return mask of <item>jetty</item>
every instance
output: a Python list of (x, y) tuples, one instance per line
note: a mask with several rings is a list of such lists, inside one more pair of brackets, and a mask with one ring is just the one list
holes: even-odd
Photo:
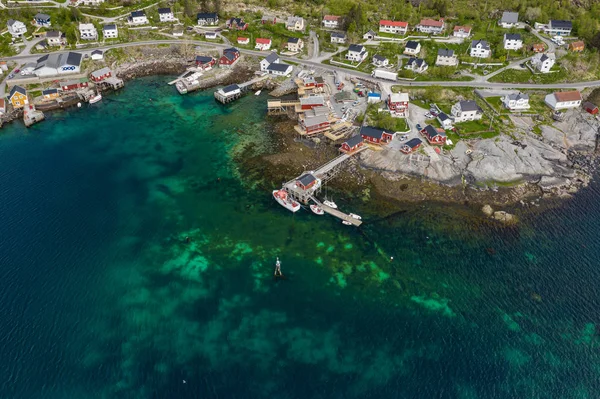
[(311, 197), (311, 200), (321, 208), (325, 212), (344, 221), (348, 222), (357, 227), (361, 225), (362, 221), (342, 212), (338, 209), (332, 208), (322, 203), (317, 199), (315, 197)]
[(24, 123), (26, 127), (30, 127), (32, 125), (45, 119), (44, 113), (42, 111), (36, 110), (35, 106), (31, 104), (25, 106), (23, 116)]
[(253, 84), (257, 83), (266, 79), (270, 76), (264, 75), (241, 84), (234, 84), (226, 86), (214, 92), (214, 96), (217, 101), (223, 104), (227, 104), (236, 100), (240, 98), (249, 91)]

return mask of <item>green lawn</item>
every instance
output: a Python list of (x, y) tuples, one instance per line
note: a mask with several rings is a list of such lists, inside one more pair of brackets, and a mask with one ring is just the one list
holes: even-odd
[(564, 69), (560, 69), (556, 72), (544, 74), (533, 74), (528, 70), (522, 70), (508, 69), (489, 79), (490, 82), (511, 83), (527, 83), (548, 84), (568, 81), (568, 74)]

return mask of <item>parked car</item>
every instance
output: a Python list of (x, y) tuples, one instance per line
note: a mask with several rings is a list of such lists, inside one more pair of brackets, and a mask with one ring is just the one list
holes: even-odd
[(430, 119), (434, 118), (433, 117), (433, 115), (429, 112), (428, 112), (424, 114), (425, 118)]
[(8, 76), (8, 79), (12, 79), (14, 76), (13, 72), (12, 74), (11, 72)]
[(422, 130), (422, 126), (420, 124), (416, 124), (416, 128), (419, 132), (420, 131)]
[(14, 72), (15, 74), (20, 72), (20, 69), (15, 69)]
[(436, 117), (440, 114), (436, 111), (430, 111), (430, 114), (434, 117)]

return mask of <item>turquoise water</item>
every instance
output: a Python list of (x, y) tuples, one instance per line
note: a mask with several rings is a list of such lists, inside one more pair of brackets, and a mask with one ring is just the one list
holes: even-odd
[[(337, 202), (364, 214), (366, 223), (358, 230), (305, 211), (293, 215), (273, 202), (265, 182), (243, 179), (243, 165), (233, 160), (271, 150), (272, 138), (265, 120), (265, 97), (248, 96), (226, 108), (215, 103), (211, 92), (180, 96), (159, 77), (130, 82), (126, 89), (88, 108), (51, 114), (48, 120), (27, 130), (20, 124), (6, 125), (0, 133), (0, 343), (0, 398), (576, 398), (596, 398), (600, 390), (599, 317), (599, 208), (597, 184), (561, 207), (535, 216), (524, 214), (518, 228), (471, 222), (465, 209), (429, 203), (403, 206), (402, 212), (386, 219), (369, 213), (369, 201)], [(275, 257), (280, 256), (287, 279), (275, 282), (272, 276)]]

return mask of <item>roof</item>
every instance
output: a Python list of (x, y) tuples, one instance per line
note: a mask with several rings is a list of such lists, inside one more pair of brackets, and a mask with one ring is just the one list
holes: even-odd
[(239, 53), (239, 50), (237, 48), (231, 47), (232, 48), (228, 48), (223, 50), (223, 54), (230, 53)]
[(58, 93), (58, 89), (54, 88), (49, 88), (51, 89), (46, 89), (42, 91), (42, 95), (56, 94)]
[(450, 120), (450, 118), (446, 113), (442, 112), (438, 114), (437, 118), (441, 121)]
[(197, 19), (214, 19), (218, 18), (218, 16), (216, 12), (202, 12), (197, 14)]
[(469, 26), (458, 26), (458, 25), (454, 27), (454, 32), (457, 32), (462, 30), (468, 32), (470, 32), (472, 28)]
[(72, 79), (67, 81), (63, 81), (58, 84), (62, 87), (78, 84), (85, 83), (89, 82), (87, 78), (81, 78), (79, 79)]
[(102, 55), (103, 53), (103, 51), (101, 50), (95, 49), (97, 50), (94, 50), (90, 53), (93, 55), (98, 54)]
[(37, 13), (34, 18), (37, 20), (49, 20), (51, 18), (50, 15), (42, 13)]
[(317, 76), (313, 79), (318, 83), (324, 83), (324, 81), (323, 77), (319, 76)]
[(171, 9), (167, 7), (168, 8), (158, 8), (158, 13), (161, 14), (167, 14), (172, 13)]
[(91, 23), (80, 23), (79, 25), (79, 29), (82, 30), (91, 30), (95, 29), (94, 25)]
[(409, 48), (415, 50), (420, 46), (420, 43), (416, 41), (409, 40), (406, 44), (406, 46), (404, 47)]
[[(238, 42), (243, 41), (249, 41), (249, 38), (245, 37), (237, 37), (237, 40)], [(257, 40), (258, 42), (258, 39)]]
[(267, 38), (257, 38), (256, 41), (257, 44), (269, 44), (271, 43), (271, 39)]
[(323, 96), (308, 96), (310, 97), (301, 98), (300, 101), (301, 105), (310, 105), (317, 104), (321, 105), (325, 103)]
[(299, 42), (300, 39), (298, 38), (290, 37), (287, 42), (290, 43), (294, 43), (294, 44)]
[(107, 24), (103, 26), (103, 30), (105, 31), (108, 30), (116, 30), (117, 28), (116, 24)]
[(437, 55), (439, 56), (448, 57), (454, 57), (454, 50), (450, 49), (445, 49), (440, 48), (438, 51)]
[(131, 12), (131, 17), (141, 17), (145, 16), (145, 12), (142, 10), (137, 10), (139, 11), (135, 11)]
[(7, 22), (7, 26), (12, 26), (18, 23), (19, 24), (25, 25), (24, 24), (24, 23), (20, 21), (12, 19), (9, 19)]
[(44, 67), (55, 68), (55, 69), (65, 65), (73, 65), (80, 66), (82, 58), (82, 54), (74, 52), (67, 53), (54, 53), (45, 55), (39, 58), (36, 65), (36, 70), (40, 69)]
[(307, 173), (298, 178), (297, 181), (303, 185), (303, 186), (307, 186), (313, 182), (316, 181), (316, 177), (309, 173)]
[(587, 109), (594, 109), (599, 108), (596, 105), (590, 102), (587, 101), (583, 103), (583, 107)]
[(408, 22), (400, 21), (384, 20), (380, 20), (379, 24), (382, 25), (387, 26), (404, 27), (408, 27)]
[(337, 21), (341, 18), (340, 16), (330, 15), (325, 15), (323, 18), (323, 20), (330, 21)]
[(501, 20), (501, 22), (508, 23), (517, 23), (518, 21), (519, 16), (518, 12), (516, 12), (504, 11)]
[(349, 47), (348, 51), (361, 53), (362, 52), (364, 51), (364, 46), (355, 44), (351, 44)]
[(474, 100), (462, 100), (464, 101), (459, 101), (459, 106), (462, 111), (476, 111), (480, 110), (480, 108)]
[(483, 40), (473, 40), (471, 46), (472, 47), (476, 47), (480, 44), (482, 48), (489, 50), (490, 48), (489, 44), (487, 41)]
[(421, 144), (422, 144), (422, 140), (418, 138), (413, 138), (405, 143), (404, 145), (407, 146), (411, 148), (413, 148)]
[(222, 89), (224, 93), (227, 93), (232, 92), (236, 90), (239, 90), (239, 86), (237, 84), (234, 84), (226, 86)]
[(581, 92), (577, 91), (566, 91), (564, 92), (555, 92), (554, 95), (557, 101), (559, 102), (580, 101), (582, 100)]
[(13, 97), (14, 94), (18, 92), (19, 93), (23, 95), (26, 95), (27, 93), (25, 88), (16, 85), (12, 87), (9, 94), (9, 98)]
[(279, 60), (279, 55), (273, 52), (272, 52), (264, 58), (269, 63), (273, 63)]
[(342, 32), (332, 32), (331, 35), (331, 37), (342, 38), (346, 38), (346, 34)]
[(4, 98), (0, 98), (0, 108), (3, 108), (1, 109), (5, 108), (5, 100)]
[(100, 69), (92, 72), (90, 75), (95, 78), (100, 77), (104, 75), (112, 72), (110, 68), (106, 67), (104, 67)]
[(370, 92), (366, 95), (369, 97), (377, 98), (381, 98), (381, 94), (379, 93), (374, 92)]
[(206, 56), (198, 55), (197, 57), (196, 55), (195, 61), (201, 63), (208, 63), (214, 60), (212, 56)]
[(353, 136), (345, 141), (343, 144), (345, 144), (352, 148), (362, 142), (363, 142), (363, 139), (361, 135), (359, 134), (354, 136)]
[(424, 130), (428, 137), (433, 138), (431, 137), (435, 137), (439, 135), (442, 136), (446, 136), (444, 132), (443, 131), (439, 131), (434, 127), (432, 125), (428, 125), (422, 130)]
[(275, 62), (268, 65), (267, 70), (269, 70), (281, 72), (287, 72), (288, 70), (291, 66), (287, 64), (277, 63)]
[(577, 41), (570, 43), (571, 47), (583, 47), (585, 46), (584, 42), (580, 40), (581, 41)]
[(572, 22), (568, 20), (551, 20), (550, 22), (550, 26), (553, 28), (572, 29)]
[(402, 102), (407, 102), (409, 101), (409, 97), (408, 93), (392, 93), (389, 97), (389, 101), (393, 103)]
[(519, 41), (522, 40), (520, 34), (514, 34), (508, 33), (504, 35), (504, 40), (515, 40)]
[(365, 35), (376, 35), (376, 32), (372, 31), (374, 30), (370, 30), (366, 32)]
[(419, 24), (419, 25), (423, 26), (427, 26), (442, 27), (444, 23), (443, 19), (439, 20), (427, 19), (422, 19)]
[(54, 30), (46, 32), (46, 37), (51, 37), (51, 38), (55, 37), (59, 37), (61, 36), (61, 32), (59, 31)]
[(319, 125), (323, 123), (328, 122), (329, 120), (327, 115), (320, 114), (318, 115), (306, 116), (304, 121), (304, 125), (307, 126), (312, 126)]
[(217, 33), (213, 31), (208, 31), (204, 33), (205, 37), (209, 36), (213, 36), (216, 37)]
[(360, 130), (360, 134), (364, 136), (381, 139), (382, 138), (385, 131), (382, 129), (370, 126), (363, 126)]
[(529, 100), (529, 95), (524, 93), (511, 93), (506, 96), (509, 100), (513, 100), (518, 101), (516, 100), (524, 99)]
[(388, 60), (387, 59), (387, 58), (381, 55), (377, 54), (373, 56), (373, 59), (380, 61)]
[(407, 63), (407, 65), (411, 66), (411, 65), (415, 64), (416, 66), (420, 68), (421, 67), (425, 64), (426, 66), (426, 62), (422, 59), (413, 57), (411, 57)]

